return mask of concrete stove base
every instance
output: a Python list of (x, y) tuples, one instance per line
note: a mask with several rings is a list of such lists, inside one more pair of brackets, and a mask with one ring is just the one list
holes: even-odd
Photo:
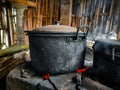
[[(53, 86), (49, 81), (50, 80), (45, 80), (42, 78), (34, 74), (34, 73), (30, 68), (26, 68), (26, 65), (22, 65), (22, 66), (16, 68), (9, 73), (6, 79), (6, 86), (7, 90), (55, 90)], [(76, 76), (76, 73), (68, 73), (70, 74), (65, 74), (61, 75), (51, 76), (49, 77), (52, 82), (53, 84), (54, 82), (54, 84), (58, 90), (78, 90), (74, 88), (76, 87), (76, 85), (73, 81), (73, 79), (72, 78)], [(92, 80), (89, 78), (85, 77), (82, 82), (82, 86), (80, 90), (114, 90), (101, 84)], [(81, 75), (81, 74), (77, 74), (79, 78)]]

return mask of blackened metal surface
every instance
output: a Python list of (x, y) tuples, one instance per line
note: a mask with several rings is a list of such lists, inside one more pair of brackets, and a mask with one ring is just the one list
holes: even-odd
[(107, 54), (108, 55), (112, 55), (113, 49), (119, 47), (120, 47), (120, 42), (116, 40), (110, 40), (106, 39), (104, 40), (100, 40), (96, 41), (93, 47), (94, 51), (96, 51), (97, 53), (97, 51), (101, 53)]
[[(120, 52), (120, 43), (119, 41), (107, 40), (99, 40), (101, 41), (97, 41), (94, 46), (93, 48), (94, 50), (94, 54), (93, 67), (94, 73), (105, 83), (111, 87), (117, 90), (119, 90), (120, 86), (120, 62), (119, 64), (120, 58), (119, 59), (120, 54), (119, 56)], [(117, 49), (116, 51), (114, 50)], [(113, 58), (114, 56), (114, 60)]]
[[(60, 37), (51, 36), (46, 37), (42, 36), (37, 37), (33, 35), (29, 35), (30, 51), (32, 65), (36, 71), (40, 74), (48, 74), (48, 73), (56, 75), (57, 74), (61, 74), (71, 72), (73, 72), (82, 67), (84, 62), (85, 54), (86, 45), (86, 41), (85, 39), (81, 39), (81, 41), (66, 41), (67, 37), (62, 36)], [(83, 38), (82, 36), (81, 38)]]
[(83, 28), (87, 28), (89, 31), (90, 27), (88, 25), (84, 25), (79, 27), (78, 29), (76, 28), (66, 26), (60, 25), (62, 26), (50, 25), (35, 30), (31, 32), (28, 32), (29, 37), (30, 49), (31, 60), (32, 64), (36, 71), (40, 74), (52, 74), (56, 75), (57, 74), (61, 74), (71, 72), (73, 72), (82, 67), (84, 63), (85, 54), (86, 44), (86, 38), (87, 32), (81, 32), (80, 29)]

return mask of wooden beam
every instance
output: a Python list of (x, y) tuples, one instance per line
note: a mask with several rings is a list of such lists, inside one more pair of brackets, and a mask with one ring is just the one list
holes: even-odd
[(32, 7), (36, 7), (36, 3), (31, 1), (27, 1), (27, 6)]
[(60, 21), (62, 25), (67, 25), (71, 26), (72, 12), (72, 1), (74, 0), (61, 0), (61, 14)]
[(36, 3), (31, 1), (25, 0), (6, 0), (11, 2), (20, 3), (26, 5), (30, 7), (36, 7)]
[(6, 55), (11, 54), (24, 50), (28, 49), (30, 47), (27, 45), (20, 45), (18, 46), (10, 47), (6, 49), (0, 50), (0, 57), (2, 57)]

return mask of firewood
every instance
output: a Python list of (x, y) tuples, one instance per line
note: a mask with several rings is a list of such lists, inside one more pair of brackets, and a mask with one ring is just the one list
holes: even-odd
[[(6, 75), (7, 75), (8, 72), (14, 68), (15, 68), (20, 65), (27, 61), (28, 58), (26, 58), (27, 52), (28, 51), (23, 51), (18, 53), (17, 53), (7, 56), (1, 58), (0, 61), (0, 78)], [(29, 58), (30, 60), (30, 57)]]
[(24, 63), (23, 62), (22, 60), (13, 60), (11, 63), (1, 69), (0, 70), (0, 78), (8, 74), (10, 70), (11, 70), (16, 67)]

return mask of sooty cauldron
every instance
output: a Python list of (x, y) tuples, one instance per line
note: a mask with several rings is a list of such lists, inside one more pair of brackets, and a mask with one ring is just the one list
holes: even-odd
[(42, 74), (48, 74), (48, 73), (53, 75), (62, 74), (70, 72), (74, 72), (78, 69), (82, 68), (84, 63), (85, 54), (86, 46), (86, 37), (87, 33), (80, 31), (80, 29), (86, 27), (88, 30), (89, 28), (89, 26), (85, 25), (82, 26), (77, 29), (72, 27), (61, 25), (47, 25), (49, 26), (44, 26), (40, 28), (38, 28), (32, 31), (28, 31), (27, 33), (29, 37), (30, 54), (31, 58), (31, 63), (33, 67), (37, 72), (37, 73)]

